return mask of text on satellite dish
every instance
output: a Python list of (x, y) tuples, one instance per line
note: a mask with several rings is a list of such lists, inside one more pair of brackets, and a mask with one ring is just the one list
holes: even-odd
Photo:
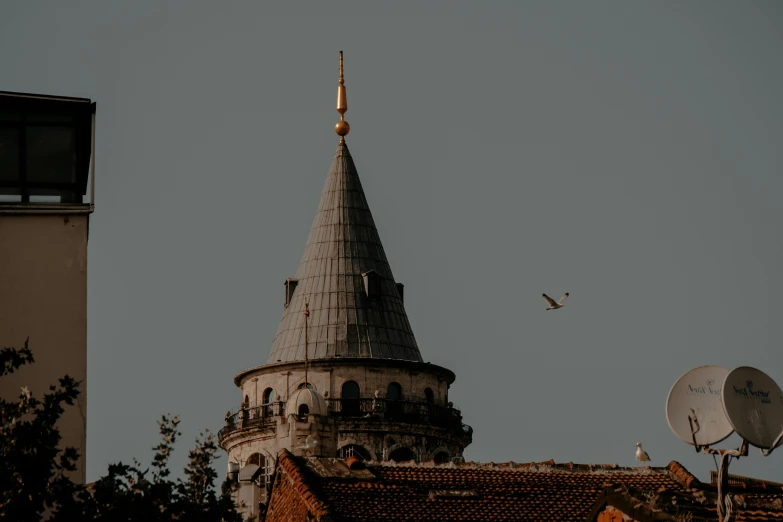
[(689, 384), (688, 387), (689, 388), (688, 393), (690, 395), (715, 395), (720, 396), (721, 392), (721, 388), (716, 388), (712, 387), (713, 382), (710, 378), (707, 382), (705, 386), (693, 386)]
[(732, 386), (734, 390), (734, 395), (740, 397), (745, 397), (749, 399), (757, 398), (763, 403), (772, 403), (769, 397), (770, 391), (764, 391), (760, 390), (754, 391), (753, 388), (753, 380), (748, 380), (745, 382), (746, 386), (742, 388), (737, 388), (736, 386)]

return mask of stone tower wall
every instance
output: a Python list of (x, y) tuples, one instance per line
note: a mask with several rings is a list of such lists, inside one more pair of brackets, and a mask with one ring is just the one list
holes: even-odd
[[(436, 404), (444, 406), (448, 404), (448, 384), (440, 375), (400, 368), (380, 368), (370, 365), (363, 367), (354, 366), (342, 367), (334, 365), (326, 369), (309, 369), (308, 374), (308, 383), (326, 398), (341, 398), (342, 387), (345, 382), (354, 381), (360, 386), (360, 397), (373, 397), (375, 390), (380, 390), (381, 396), (385, 396), (388, 385), (393, 382), (399, 383), (402, 388), (404, 400), (424, 400), (426, 387), (432, 390)], [(304, 368), (258, 375), (248, 379), (241, 386), (240, 404), (247, 398), (248, 404), (252, 407), (262, 404), (264, 391), (269, 388), (273, 389), (278, 400), (286, 401), (289, 395), (304, 383)]]
[[(266, 365), (243, 373), (238, 379), (241, 391), (240, 406), (246, 404), (247, 418), (252, 419), (259, 415), (271, 415), (270, 422), (239, 430), (223, 440), (230, 460), (242, 465), (255, 453), (261, 453), (273, 459), (281, 448), (292, 449), (286, 419), (276, 416), (279, 407), (286, 403), (290, 395), (304, 383), (304, 364), (287, 364), (280, 367)], [(399, 448), (409, 448), (415, 455), (416, 460), (426, 461), (441, 458), (461, 457), (465, 446), (469, 444), (470, 434), (422, 422), (412, 423), (391, 421), (382, 414), (370, 419), (352, 417), (346, 418), (335, 416), (336, 436), (330, 444), (331, 454), (322, 456), (337, 457), (343, 447), (360, 446), (372, 460), (386, 460)], [(335, 399), (342, 399), (342, 387), (345, 382), (354, 381), (359, 385), (361, 398), (373, 398), (376, 390), (380, 390), (380, 398), (385, 398), (388, 385), (393, 382), (400, 384), (404, 401), (414, 401), (426, 408), (425, 391), (428, 387), (433, 393), (433, 405), (442, 408), (448, 408), (449, 376), (436, 366), (400, 363), (397, 368), (367, 360), (365, 365), (353, 364), (338, 365), (331, 361), (312, 361), (308, 369), (307, 381), (315, 390), (329, 400), (330, 408), (339, 407)], [(268, 407), (263, 402), (264, 391), (270, 388), (275, 392), (275, 403)]]

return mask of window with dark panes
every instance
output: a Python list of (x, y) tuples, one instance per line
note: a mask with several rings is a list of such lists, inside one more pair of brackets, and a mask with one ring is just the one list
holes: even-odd
[(386, 398), (395, 401), (402, 400), (402, 388), (400, 384), (396, 382), (393, 382), (388, 385), (387, 389)]
[(27, 181), (57, 184), (62, 183), (74, 183), (76, 173), (75, 129), (67, 127), (40, 125), (26, 127), (26, 161)]
[(270, 417), (274, 414), (273, 403), (276, 398), (276, 394), (272, 388), (267, 388), (263, 393), (262, 397), (263, 413), (264, 417)]
[(19, 154), (19, 133), (18, 129), (6, 127), (0, 127), (0, 181), (15, 182), (19, 180), (19, 171), (20, 167)]
[(399, 401), (401, 401), (403, 397), (402, 387), (398, 382), (393, 382), (388, 385), (386, 394), (387, 404), (386, 416), (390, 418), (399, 420), (404, 411), (402, 405)]
[(92, 127), (95, 104), (88, 99), (68, 98), (0, 92), (0, 203), (32, 203), (49, 202), (73, 204), (82, 204), (86, 190), (92, 151)]
[(346, 381), (343, 385), (341, 391), (341, 409), (343, 414), (348, 415), (360, 415), (360, 386), (354, 381)]

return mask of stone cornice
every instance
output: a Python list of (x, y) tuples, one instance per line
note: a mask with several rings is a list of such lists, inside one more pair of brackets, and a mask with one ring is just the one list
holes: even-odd
[[(455, 374), (450, 370), (434, 364), (412, 361), (389, 359), (361, 358), (331, 358), (311, 360), (307, 363), (310, 369), (324, 369), (342, 367), (361, 367), (369, 369), (391, 368), (404, 369), (425, 373), (436, 374), (443, 377), (450, 386), (455, 380)], [(304, 360), (294, 362), (283, 362), (256, 366), (243, 370), (234, 377), (235, 386), (241, 387), (248, 379), (266, 374), (296, 370), (302, 370), (304, 366)]]

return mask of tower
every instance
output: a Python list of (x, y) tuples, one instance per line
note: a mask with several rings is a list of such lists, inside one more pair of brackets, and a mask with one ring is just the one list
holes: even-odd
[[(345, 138), (351, 129), (344, 117), (347, 107), (341, 51), (337, 108), (341, 118), (334, 128), (340, 139), (296, 275), (285, 280), (282, 317), (266, 364), (241, 371), (233, 380), (242, 392), (240, 409), (226, 416), (226, 426), (219, 432), (220, 444), (229, 453), (229, 472), (240, 480), (240, 497), (265, 502), (264, 491), (279, 449), (286, 448), (309, 456), (338, 457), (355, 456), (365, 460), (428, 461), (444, 462), (460, 456), (472, 439), (472, 429), (462, 423), (461, 413), (449, 402), (448, 391), (456, 376), (450, 370), (423, 361), (405, 311), (402, 285), (394, 279)], [(254, 513), (255, 505), (249, 503), (247, 514)], [(241, 491), (260, 491), (258, 496)]]
[(96, 104), (87, 99), (4, 92), (0, 92), (0, 347), (22, 347), (28, 338), (36, 362), (2, 378), (0, 398), (17, 400), (23, 385), (40, 398), (66, 374), (81, 382), (78, 403), (66, 409), (58, 424), (64, 447), (75, 447), (80, 454), (76, 469), (71, 475), (72, 480), (83, 483), (85, 479), (87, 327), (87, 244), (90, 214), (94, 211), (92, 190), (89, 204), (83, 202), (91, 178), (94, 184), (94, 129)]

